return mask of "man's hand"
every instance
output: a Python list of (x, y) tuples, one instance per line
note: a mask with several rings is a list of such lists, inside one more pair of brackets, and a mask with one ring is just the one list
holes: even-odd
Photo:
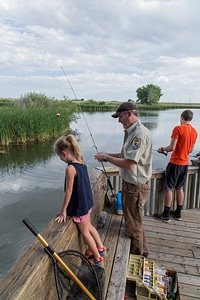
[(103, 152), (100, 152), (98, 153), (93, 157), (97, 160), (99, 161), (97, 162), (101, 162), (106, 161), (107, 154)]

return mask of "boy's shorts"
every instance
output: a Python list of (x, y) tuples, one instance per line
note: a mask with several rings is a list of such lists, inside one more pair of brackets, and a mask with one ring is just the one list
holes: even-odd
[(184, 166), (176, 165), (177, 164), (168, 163), (168, 164), (165, 171), (164, 186), (164, 188), (166, 191), (170, 191), (174, 189), (178, 190), (182, 190), (186, 179), (188, 169), (188, 165)]

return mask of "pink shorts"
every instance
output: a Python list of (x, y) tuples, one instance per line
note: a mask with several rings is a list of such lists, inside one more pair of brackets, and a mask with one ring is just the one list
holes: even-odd
[(86, 215), (78, 217), (74, 216), (72, 217), (73, 221), (79, 223), (79, 222), (83, 222), (87, 220), (89, 218), (92, 211), (92, 208), (91, 208)]

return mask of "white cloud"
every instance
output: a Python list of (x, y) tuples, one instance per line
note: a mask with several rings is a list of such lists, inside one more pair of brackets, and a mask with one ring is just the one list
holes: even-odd
[(163, 94), (162, 101), (163, 101), (200, 102), (200, 90), (199, 86), (200, 72), (200, 50), (199, 33), (200, 21), (199, 16), (200, 6), (198, 0), (156, 0), (100, 0), (54, 0), (12, 0), (0, 2), (0, 34), (1, 38), (0, 57), (0, 80), (1, 90), (0, 97), (17, 97), (31, 91), (42, 93), (55, 98), (62, 99), (64, 95), (70, 98), (75, 98), (60, 67), (63, 67), (75, 91), (78, 98), (101, 100), (121, 100), (136, 99), (136, 91), (138, 87), (151, 83), (160, 86)]

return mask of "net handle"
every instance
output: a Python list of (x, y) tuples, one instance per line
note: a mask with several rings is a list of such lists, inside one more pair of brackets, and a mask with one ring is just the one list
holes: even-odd
[(78, 278), (65, 263), (55, 251), (40, 234), (38, 231), (31, 223), (27, 218), (26, 218), (21, 221), (28, 227), (28, 228), (37, 238), (47, 249), (52, 255), (56, 260), (65, 270), (74, 281), (83, 291), (91, 300), (96, 300), (95, 298), (90, 292), (83, 284)]

